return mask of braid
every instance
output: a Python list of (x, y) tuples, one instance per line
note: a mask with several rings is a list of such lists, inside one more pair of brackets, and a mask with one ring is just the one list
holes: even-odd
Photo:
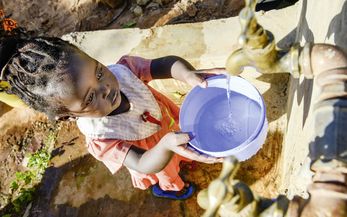
[(0, 91), (5, 91), (10, 94), (15, 94), (20, 98), (29, 106), (37, 110), (45, 113), (51, 118), (59, 114), (63, 114), (68, 111), (63, 105), (59, 104), (59, 97), (72, 92), (66, 86), (59, 88), (59, 85), (64, 85), (64, 81), (68, 81), (70, 74), (66, 72), (71, 68), (69, 64), (72, 60), (72, 56), (79, 52), (78, 48), (71, 44), (58, 38), (38, 37), (33, 37), (33, 32), (29, 32), (22, 28), (18, 27), (16, 21), (6, 16), (0, 8), (0, 82), (4, 81), (8, 83), (10, 87), (4, 87), (0, 85)]
[(63, 114), (67, 112), (67, 110), (63, 105), (59, 105), (59, 97), (71, 93), (71, 89), (65, 87), (60, 89), (58, 85), (62, 85), (63, 81), (71, 80), (70, 75), (67, 71), (71, 69), (71, 62), (73, 55), (79, 52), (78, 48), (58, 38), (53, 38), (37, 37), (35, 38), (17, 40), (16, 52), (10, 59), (3, 70), (2, 78), (10, 84), (10, 89), (6, 92), (19, 96), (26, 104), (35, 109), (45, 113), (50, 117), (54, 117), (58, 114)]

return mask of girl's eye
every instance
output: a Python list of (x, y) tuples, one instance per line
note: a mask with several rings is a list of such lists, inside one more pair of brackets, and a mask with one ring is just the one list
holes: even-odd
[(101, 70), (97, 72), (96, 76), (97, 80), (100, 80), (103, 74)]
[(94, 97), (94, 93), (91, 93), (88, 98), (86, 102), (86, 104), (87, 106), (93, 102)]
[(103, 72), (98, 72), (96, 76), (98, 80), (100, 80), (103, 74), (101, 73)]

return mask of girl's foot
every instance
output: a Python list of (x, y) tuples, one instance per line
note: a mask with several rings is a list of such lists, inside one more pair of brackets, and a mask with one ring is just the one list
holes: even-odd
[(166, 191), (162, 190), (159, 186), (159, 184), (152, 186), (152, 194), (156, 197), (172, 199), (177, 200), (183, 200), (187, 199), (192, 196), (196, 189), (195, 185), (192, 183), (186, 183), (186, 186), (180, 191)]

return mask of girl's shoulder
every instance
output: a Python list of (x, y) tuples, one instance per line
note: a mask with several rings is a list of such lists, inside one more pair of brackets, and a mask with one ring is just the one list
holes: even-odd
[(150, 70), (151, 60), (136, 56), (132, 56), (127, 55), (123, 56), (122, 56), (119, 61), (115, 65), (119, 64), (120, 65), (127, 67), (134, 75), (144, 82), (147, 83), (152, 80), (151, 72)]
[(140, 76), (139, 78), (136, 73), (135, 73), (129, 68), (125, 65), (116, 63), (117, 64), (112, 64), (107, 66), (107, 67), (117, 79), (121, 84), (126, 83), (130, 84), (134, 82), (138, 82), (142, 83), (144, 82), (139, 80), (141, 80)]

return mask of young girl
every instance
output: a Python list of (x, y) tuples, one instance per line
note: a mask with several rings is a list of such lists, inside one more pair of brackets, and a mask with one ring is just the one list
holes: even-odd
[(194, 186), (183, 181), (178, 175), (180, 161), (189, 159), (207, 163), (221, 162), (222, 159), (205, 156), (191, 150), (186, 145), (190, 139), (188, 133), (179, 133), (178, 119), (179, 108), (167, 98), (149, 86), (148, 82), (154, 79), (174, 78), (186, 82), (192, 86), (197, 85), (206, 86), (206, 82), (202, 78), (200, 73), (215, 73), (219, 70), (195, 71), (191, 65), (179, 57), (171, 56), (150, 60), (137, 57), (126, 56), (120, 59), (117, 64), (106, 67), (81, 51), (76, 47), (58, 38), (41, 38), (21, 39), (12, 37), (2, 40), (0, 48), (1, 68), (0, 81), (8, 83), (7, 93), (14, 94), (31, 107), (59, 120), (76, 119), (81, 132), (86, 136), (88, 150), (96, 158), (104, 163), (112, 173), (118, 171), (122, 165), (126, 166), (131, 174), (133, 186), (144, 190), (151, 186), (153, 194), (157, 196), (175, 199), (187, 199), (194, 191)]

